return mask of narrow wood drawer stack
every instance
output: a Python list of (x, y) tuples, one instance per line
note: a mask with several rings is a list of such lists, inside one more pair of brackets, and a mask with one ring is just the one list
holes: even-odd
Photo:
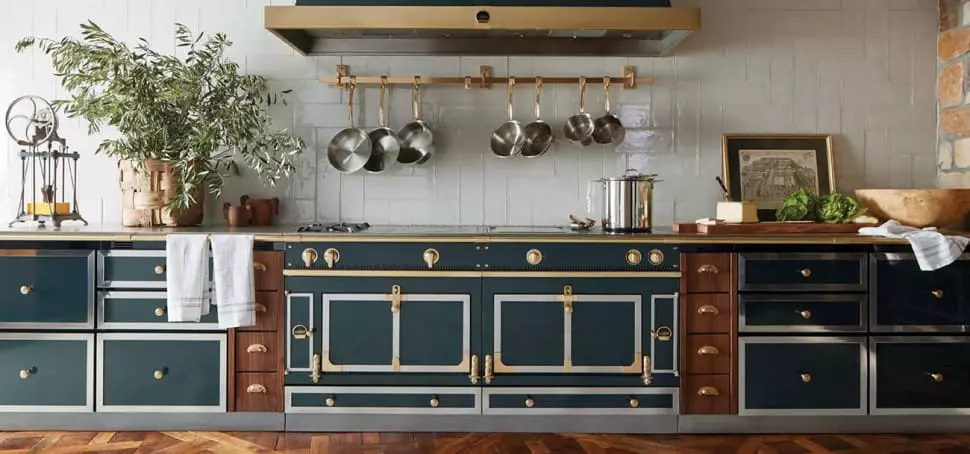
[(234, 370), (234, 411), (245, 412), (282, 412), (283, 394), (282, 370), (283, 366), (283, 338), (279, 333), (283, 315), (282, 262), (282, 252), (268, 251), (255, 251), (254, 256), (254, 272), (256, 292), (256, 325), (234, 329), (232, 350)]
[(695, 253), (681, 255), (681, 267), (683, 274), (681, 285), (683, 297), (681, 307), (682, 335), (681, 363), (685, 366), (681, 377), (681, 413), (688, 415), (737, 414), (737, 314), (736, 255), (728, 253)]

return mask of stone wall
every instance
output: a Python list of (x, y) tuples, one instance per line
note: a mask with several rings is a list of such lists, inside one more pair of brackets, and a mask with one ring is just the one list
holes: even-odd
[(940, 14), (940, 32), (938, 40), (938, 77), (939, 145), (940, 187), (970, 187), (970, 78), (968, 74), (970, 70), (970, 0), (939, 0)]

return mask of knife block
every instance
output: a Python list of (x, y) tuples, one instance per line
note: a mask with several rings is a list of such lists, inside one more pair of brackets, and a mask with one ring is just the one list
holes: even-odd
[(726, 223), (755, 223), (759, 222), (757, 211), (757, 207), (754, 203), (748, 202), (718, 202), (716, 208), (716, 214), (715, 218)]

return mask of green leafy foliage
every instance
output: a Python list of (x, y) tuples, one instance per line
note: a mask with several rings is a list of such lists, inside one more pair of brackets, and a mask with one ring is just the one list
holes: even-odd
[(36, 46), (51, 58), (55, 72), (71, 97), (53, 103), (69, 117), (87, 120), (89, 134), (98, 134), (106, 124), (118, 130), (120, 138), (104, 139), (97, 148), (98, 153), (142, 163), (149, 159), (172, 163), (179, 179), (176, 192), (170, 204), (171, 208), (186, 208), (194, 201), (193, 192), (201, 187), (218, 197), (227, 177), (238, 173), (236, 158), (256, 172), (264, 183), (273, 186), (294, 171), (293, 158), (305, 148), (303, 140), (283, 130), (273, 130), (268, 106), (283, 101), (283, 92), (271, 93), (264, 77), (240, 73), (238, 64), (225, 57), (225, 52), (232, 44), (224, 34), (195, 35), (184, 25), (176, 24), (177, 46), (182, 57), (161, 54), (151, 49), (147, 40), (141, 38), (134, 47), (118, 41), (92, 21), (81, 25), (80, 39), (68, 37), (58, 40), (29, 37), (20, 40), (15, 47), (18, 52)]
[(860, 207), (858, 201), (851, 197), (836, 192), (822, 196), (818, 196), (804, 189), (801, 189), (789, 195), (776, 212), (776, 220), (788, 222), (797, 221), (807, 221), (831, 223), (850, 223), (857, 217), (865, 214), (865, 209)]
[(859, 202), (853, 198), (836, 192), (821, 197), (819, 217), (822, 222), (829, 223), (849, 223), (855, 218), (865, 213), (865, 209), (861, 208)]
[(816, 221), (819, 201), (818, 197), (805, 189), (801, 189), (787, 196), (782, 205), (776, 212), (776, 219), (779, 221)]

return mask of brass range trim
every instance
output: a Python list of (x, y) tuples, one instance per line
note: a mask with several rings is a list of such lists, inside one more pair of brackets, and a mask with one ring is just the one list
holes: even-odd
[(386, 271), (374, 270), (284, 270), (282, 275), (290, 277), (402, 277), (425, 278), (472, 278), (495, 277), (534, 278), (552, 277), (571, 278), (681, 278), (683, 273), (675, 271), (669, 272), (602, 271), (592, 272), (574, 272), (498, 271), (481, 272), (471, 271), (410, 271), (390, 270)]
[(404, 277), (427, 278), (444, 277), (453, 278), (457, 277), (478, 278), (482, 276), (482, 272), (466, 271), (404, 271), (390, 270), (386, 271), (372, 270), (284, 270), (282, 275), (292, 277)]
[(681, 278), (682, 272), (650, 272), (616, 271), (578, 272), (542, 272), (520, 271), (491, 271), (479, 273), (484, 277), (502, 277), (525, 278), (559, 277), (566, 278)]
[(641, 85), (649, 85), (653, 83), (653, 77), (637, 77), (636, 67), (628, 65), (622, 67), (622, 77), (602, 76), (546, 77), (492, 77), (493, 71), (490, 66), (480, 66), (478, 76), (455, 76), (451, 77), (433, 76), (364, 76), (348, 74), (350, 68), (346, 65), (338, 65), (334, 76), (325, 76), (318, 78), (320, 82), (332, 85), (338, 88), (347, 88), (351, 85), (461, 85), (467, 90), (474, 88), (489, 89), (493, 84), (501, 86), (516, 83), (524, 85), (532, 85), (541, 82), (545, 84), (568, 84), (581, 85), (587, 81), (591, 83), (603, 82), (622, 86), (626, 89), (634, 89)]

